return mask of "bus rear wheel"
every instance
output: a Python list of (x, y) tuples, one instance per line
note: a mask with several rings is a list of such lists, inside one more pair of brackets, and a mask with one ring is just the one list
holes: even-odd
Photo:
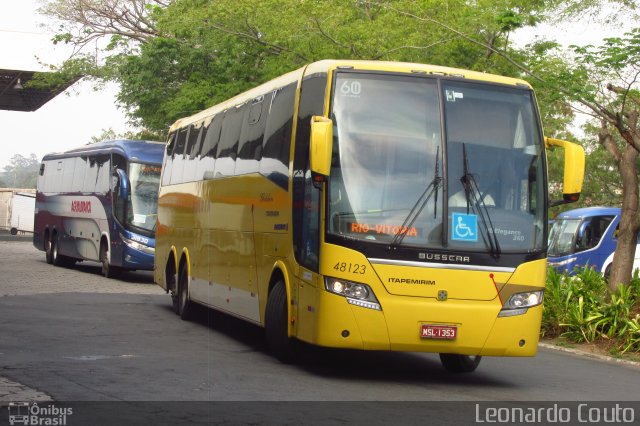
[(50, 241), (51, 264), (55, 266), (64, 267), (70, 266), (74, 263), (72, 258), (59, 254), (59, 247), (58, 236), (54, 233)]
[(101, 271), (103, 276), (107, 278), (113, 278), (118, 276), (120, 272), (119, 268), (110, 264), (108, 251), (107, 244), (103, 242), (101, 245), (100, 252)]
[(45, 254), (46, 262), (49, 264), (53, 264), (52, 243), (51, 239), (49, 235), (45, 235), (44, 239), (45, 249)]
[(280, 280), (275, 284), (268, 297), (265, 316), (265, 327), (266, 337), (269, 348), (274, 355), (283, 363), (291, 363), (295, 360), (294, 341), (288, 336), (288, 310), (286, 289), (284, 281)]
[(189, 297), (188, 278), (187, 269), (183, 267), (180, 271), (179, 275), (178, 284), (178, 313), (182, 320), (189, 321), (193, 319), (194, 315), (194, 306), (192, 302)]
[(444, 354), (440, 353), (440, 359), (443, 366), (447, 371), (454, 373), (469, 373), (475, 371), (479, 364), (481, 360), (482, 356), (473, 356), (454, 354)]

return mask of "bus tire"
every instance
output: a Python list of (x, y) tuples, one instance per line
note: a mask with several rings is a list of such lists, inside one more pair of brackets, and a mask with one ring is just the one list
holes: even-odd
[(274, 286), (269, 294), (266, 307), (265, 318), (265, 332), (268, 345), (270, 350), (274, 356), (284, 363), (290, 363), (294, 361), (295, 357), (293, 340), (288, 335), (288, 309), (286, 289), (284, 281), (279, 280)]
[(102, 242), (100, 249), (100, 254), (101, 272), (104, 277), (109, 278), (114, 278), (118, 276), (120, 272), (120, 268), (111, 265), (109, 261), (108, 250), (106, 242)]
[(178, 294), (176, 290), (170, 290), (170, 295), (172, 303), (172, 308), (175, 314), (179, 315), (180, 314), (179, 305), (179, 298)]
[(194, 317), (194, 312), (195, 308), (193, 303), (189, 297), (188, 276), (186, 267), (181, 267), (178, 280), (178, 312), (182, 320), (191, 321)]
[(10, 234), (14, 236), (17, 235), (18, 231), (17, 228), (13, 227), (10, 230)]
[(446, 354), (440, 353), (440, 359), (443, 366), (447, 371), (454, 373), (469, 373), (475, 371), (479, 364), (481, 360), (482, 356), (473, 356), (454, 354)]
[(51, 253), (51, 263), (55, 266), (63, 267), (68, 265), (65, 261), (65, 257), (59, 254), (59, 250), (58, 246), (59, 246), (57, 234), (54, 233), (51, 239), (50, 243), (51, 249), (50, 247)]
[(46, 234), (44, 238), (45, 250), (45, 254), (46, 262), (49, 264), (53, 264), (52, 241), (48, 234)]

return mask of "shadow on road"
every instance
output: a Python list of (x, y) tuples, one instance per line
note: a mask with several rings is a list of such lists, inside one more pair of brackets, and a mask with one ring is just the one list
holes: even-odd
[[(382, 381), (426, 384), (424, 383), (472, 386), (486, 386), (511, 387), (513, 384), (482, 372), (482, 362), (476, 372), (468, 374), (455, 374), (447, 372), (441, 365), (438, 354), (434, 354), (382, 351), (347, 350), (320, 347), (296, 341), (297, 358), (293, 366), (316, 376), (352, 380), (378, 382)], [(263, 328), (218, 311), (197, 305), (194, 322), (209, 329), (212, 333), (219, 333), (247, 347), (247, 351), (257, 351), (271, 356), (265, 337)], [(172, 306), (168, 303), (164, 306), (169, 313), (173, 313)]]

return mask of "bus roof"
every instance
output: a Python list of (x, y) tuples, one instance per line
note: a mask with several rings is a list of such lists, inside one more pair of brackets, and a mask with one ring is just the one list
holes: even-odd
[(555, 217), (555, 220), (562, 219), (579, 219), (587, 217), (606, 215), (619, 215), (622, 209), (615, 207), (608, 207), (598, 206), (596, 207), (588, 207), (575, 209), (560, 213)]
[(531, 89), (530, 84), (524, 80), (474, 71), (441, 66), (415, 63), (382, 61), (348, 60), (336, 60), (328, 59), (315, 62), (283, 75), (240, 94), (230, 99), (193, 115), (179, 119), (170, 128), (170, 132), (187, 125), (199, 122), (231, 107), (241, 104), (273, 90), (299, 80), (304, 76), (321, 73), (327, 73), (339, 68), (352, 70), (377, 71), (452, 77), (485, 82), (525, 87)]
[(57, 153), (51, 153), (44, 156), (43, 161), (48, 160), (66, 158), (87, 155), (95, 155), (112, 153), (116, 152), (124, 156), (129, 160), (146, 163), (161, 164), (163, 160), (164, 151), (166, 146), (164, 142), (140, 140), (109, 140), (90, 144), (63, 152)]

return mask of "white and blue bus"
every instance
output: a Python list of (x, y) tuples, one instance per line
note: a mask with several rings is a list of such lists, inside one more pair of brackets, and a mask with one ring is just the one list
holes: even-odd
[(107, 277), (113, 277), (123, 270), (153, 270), (155, 247), (155, 233), (158, 189), (165, 144), (160, 142), (121, 140), (114, 140), (88, 145), (62, 153), (48, 154), (43, 158), (38, 175), (34, 227), (34, 247), (45, 251), (47, 263), (59, 266), (69, 266), (78, 261), (96, 261), (102, 263), (102, 273)]
[[(549, 233), (548, 264), (560, 272), (575, 273), (576, 268), (591, 267), (608, 277), (610, 272), (617, 243), (619, 222), (621, 217), (621, 209), (616, 207), (585, 207), (560, 213), (555, 219)], [(634, 269), (640, 268), (640, 240), (634, 262)]]

